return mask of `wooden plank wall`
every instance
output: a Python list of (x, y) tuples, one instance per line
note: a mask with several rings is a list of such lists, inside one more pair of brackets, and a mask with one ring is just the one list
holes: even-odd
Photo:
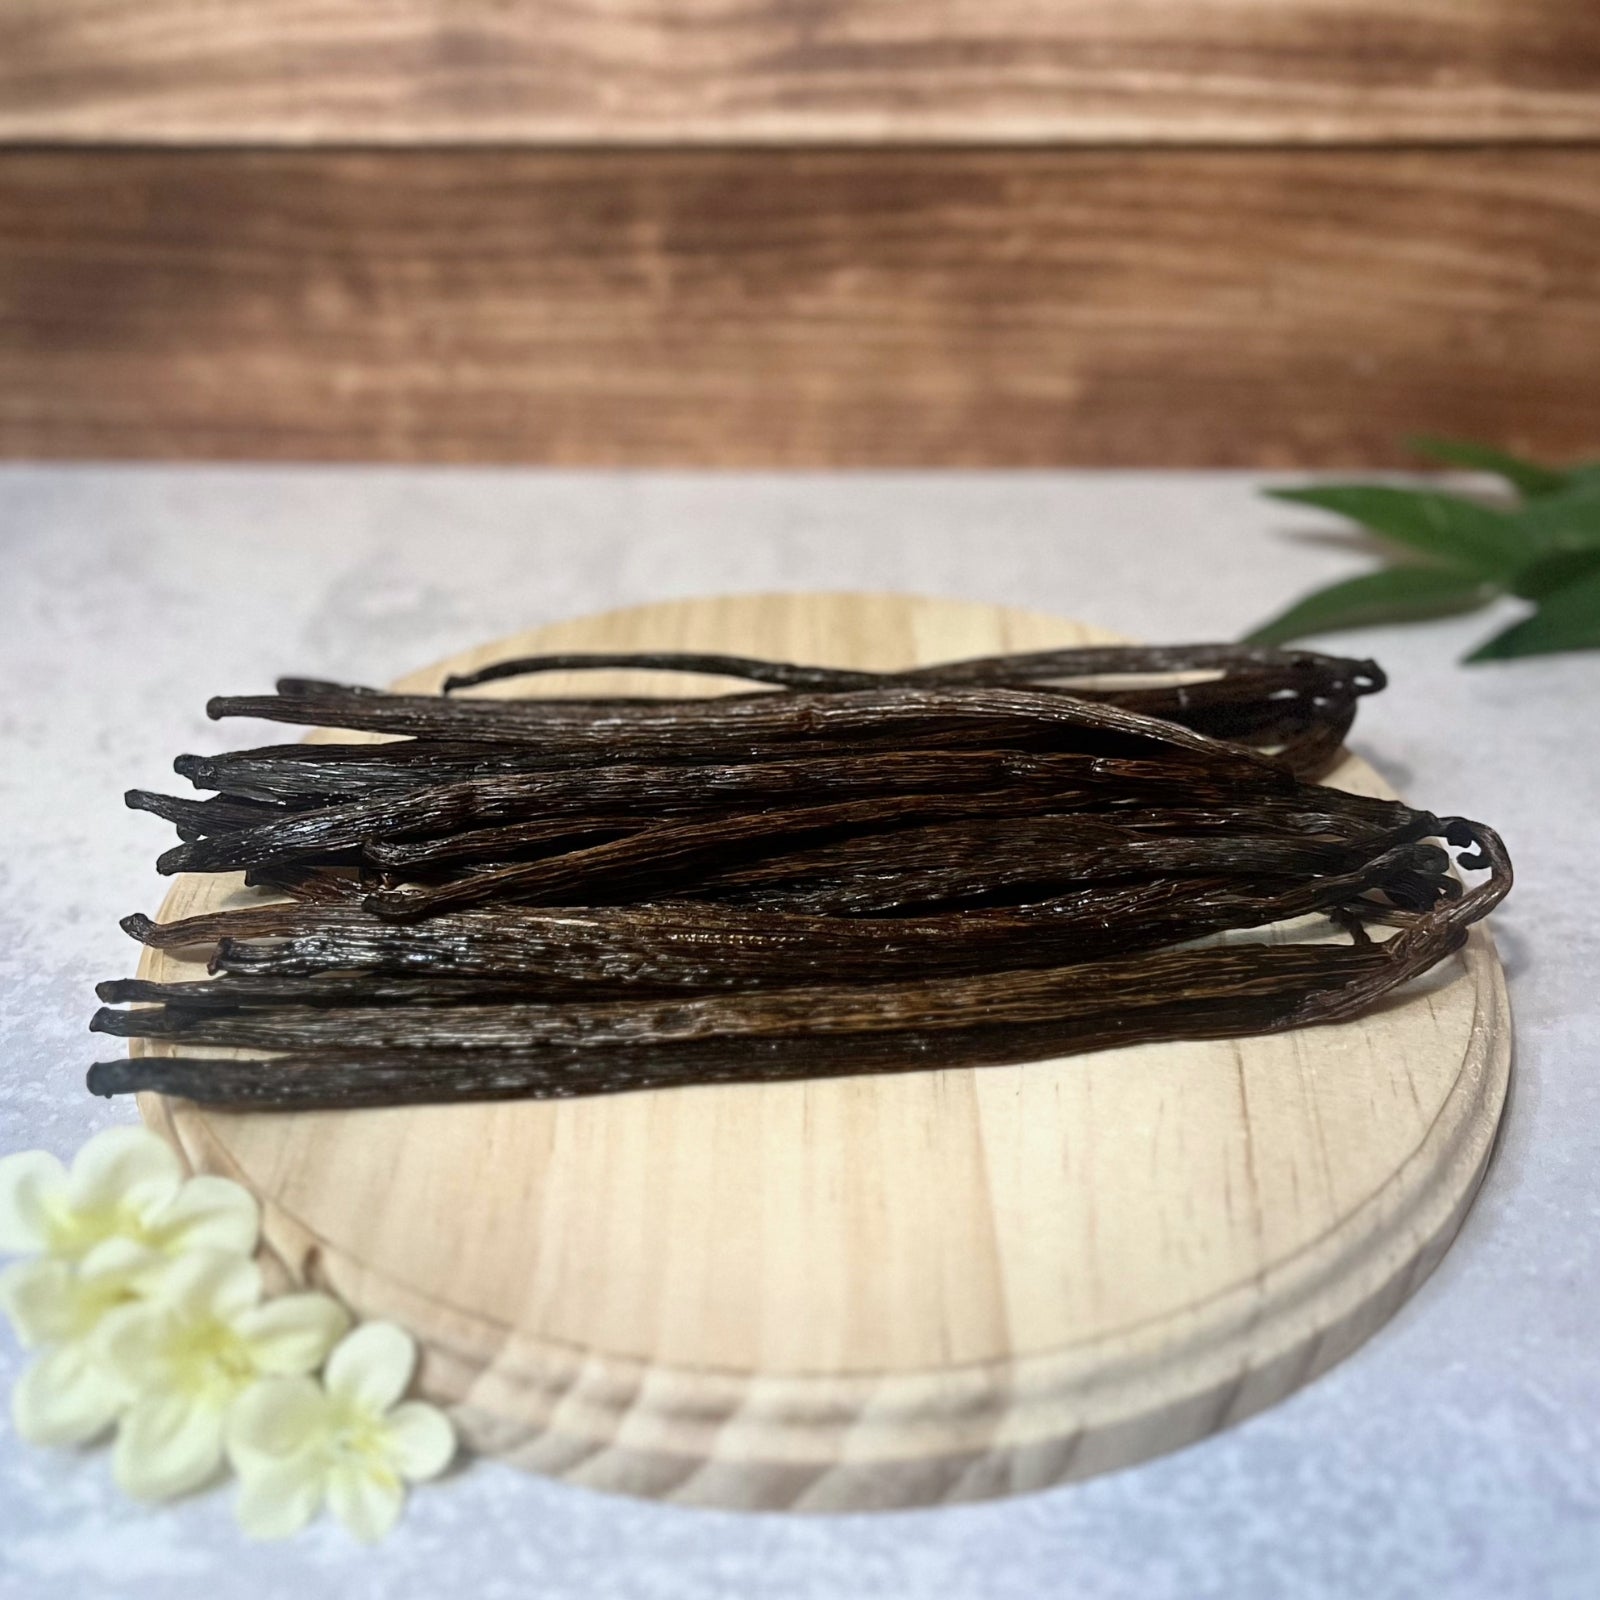
[(1397, 142), (1600, 137), (1600, 19), (1591, 0), (8, 0), (0, 9), (0, 139), (195, 143), (808, 143)]
[(1423, 430), (1482, 437), (1557, 456), (1600, 452), (1600, 11), (1544, 0), (1433, 0), (1402, 8), (1356, 0), (902, 0), (567, 0), (256, 0), (16, 0), (0, 10), (0, 455), (739, 465), (1345, 465), (1397, 461), (1401, 436)]

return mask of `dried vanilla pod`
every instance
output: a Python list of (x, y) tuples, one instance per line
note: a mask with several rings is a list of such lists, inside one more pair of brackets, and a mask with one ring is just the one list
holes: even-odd
[[(716, 697), (465, 700), (283, 679), (275, 695), (213, 700), (212, 715), (242, 714), (389, 735), (386, 742), (270, 746), (174, 763), (209, 799), (130, 794), (129, 803), (173, 821), (184, 841), (161, 859), (163, 871), (245, 871), (246, 881), (288, 897), (163, 925), (129, 917), (129, 934), (158, 948), (210, 952), (210, 980), (104, 983), (94, 1031), (172, 1041), (189, 1054), (97, 1064), (89, 1085), (102, 1094), (148, 1088), (245, 1108), (364, 1105), (508, 1095), (563, 1096), (666, 1086), (1018, 1061), (1145, 1040), (1225, 1037), (1344, 1019), (1447, 956), (1511, 885), (1504, 847), (1484, 826), (1306, 783), (1303, 774), (1332, 758), (1360, 696), (1383, 684), (1375, 666), (1299, 652), (1202, 647), (1051, 651), (879, 675), (703, 655), (565, 655), (494, 664), (470, 679), (626, 666), (740, 677), (760, 688)], [(196, 1058), (194, 1050), (273, 1050), (262, 1060)], [(1487, 880), (1465, 889), (1446, 844)], [(1144, 681), (1173, 672), (1205, 675), (1177, 685)]]
[[(1448, 819), (1452, 840), (1475, 851), (1465, 864), (1490, 870), (1487, 881), (1455, 899), (1441, 899), (1382, 943), (1229, 945), (1171, 950), (974, 983), (1000, 1010), (961, 1005), (971, 994), (941, 982), (847, 990), (823, 989), (715, 997), (665, 1006), (635, 1002), (585, 1008), (492, 1006), (417, 1016), (416, 1008), (397, 1008), (427, 1028), (389, 1026), (358, 1043), (306, 1007), (254, 1013), (255, 1025), (212, 1028), (198, 1012), (150, 1019), (163, 1037), (200, 1042), (210, 1037), (327, 1041), (259, 1061), (148, 1057), (97, 1063), (88, 1075), (91, 1091), (108, 1095), (149, 1089), (228, 1106), (271, 1109), (388, 1104), (512, 1096), (558, 1097), (710, 1082), (779, 1081), (787, 1078), (1005, 1063), (1152, 1040), (1223, 1038), (1347, 1019), (1458, 948), (1468, 931), (1510, 888), (1510, 866), (1498, 837), (1481, 825)], [(818, 1005), (826, 1026), (812, 1025)]]
[[(783, 688), (841, 692), (881, 686), (987, 686), (1053, 688), (1171, 720), (1223, 739), (1280, 745), (1280, 755), (1297, 771), (1314, 775), (1333, 757), (1353, 719), (1356, 699), (1385, 688), (1386, 678), (1375, 662), (1248, 645), (1195, 645), (1187, 646), (1089, 646), (980, 658), (894, 672), (808, 667), (728, 655), (672, 652), (565, 653), (509, 659), (445, 679), (444, 694), (494, 681), (547, 673), (607, 669), (664, 671), (744, 679)], [(1207, 680), (1176, 685), (1116, 685), (1114, 679), (1197, 672), (1216, 674)]]

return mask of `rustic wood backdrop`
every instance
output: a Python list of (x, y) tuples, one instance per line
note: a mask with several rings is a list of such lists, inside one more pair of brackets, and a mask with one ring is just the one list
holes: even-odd
[(1542, 0), (793, 0), (10, 0), (0, 8), (0, 455), (757, 465), (1320, 465), (1388, 462), (1411, 431), (1460, 432), (1561, 456), (1600, 452), (1600, 7)]

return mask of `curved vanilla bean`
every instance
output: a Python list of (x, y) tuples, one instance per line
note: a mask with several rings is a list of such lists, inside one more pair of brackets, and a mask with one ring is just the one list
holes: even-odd
[(1284, 1019), (1294, 1002), (1278, 997), (1228, 1006), (1212, 1000), (1049, 1026), (969, 1029), (941, 1034), (865, 1034), (848, 1039), (709, 1039), (686, 1045), (502, 1050), (377, 1050), (348, 1046), (255, 1059), (148, 1056), (97, 1062), (86, 1075), (87, 1090), (102, 1097), (151, 1091), (240, 1110), (337, 1109), (511, 1098), (550, 1099), (728, 1083), (755, 1083), (1044, 1061), (1055, 1056), (1159, 1040), (1223, 1038), (1293, 1026)]
[[(1101, 1014), (1161, 1006), (1200, 992), (1237, 999), (1295, 992), (1331, 979), (1341, 985), (1368, 971), (1383, 947), (1284, 944), (1166, 951), (1105, 962), (864, 986), (827, 984), (674, 998), (599, 1000), (579, 1005), (512, 1003), (484, 1007), (393, 1005), (372, 1008), (362, 1015), (362, 1044), (373, 1049), (514, 1049), (545, 1045), (599, 1047), (682, 1042), (714, 1037), (779, 1038), (801, 1033), (813, 1038), (953, 1029), (1060, 1022)], [(296, 1050), (338, 1045), (349, 1039), (349, 1018), (315, 1007), (286, 1005), (268, 1010), (202, 1011), (168, 1005), (123, 1012), (102, 1008), (91, 1021), (91, 1031), (233, 1048)]]
[[(805, 756), (765, 762), (677, 767), (618, 765), (572, 772), (497, 773), (374, 799), (279, 813), (255, 827), (190, 841), (164, 855), (157, 864), (161, 872), (233, 870), (359, 848), (369, 843), (487, 831), (518, 821), (533, 830), (530, 843), (560, 836), (552, 814), (624, 826), (630, 809), (664, 820), (798, 801), (813, 804), (903, 794), (990, 791), (1047, 796), (1196, 792), (1196, 775), (1159, 762), (1088, 756), (964, 750), (879, 752), (869, 755)], [(1281, 775), (1268, 772), (1263, 784), (1281, 788)]]
[(405, 919), (492, 901), (511, 900), (526, 903), (615, 899), (623, 894), (658, 898), (694, 885), (714, 864), (738, 855), (754, 856), (809, 837), (821, 841), (831, 833), (862, 828), (886, 829), (904, 823), (990, 816), (1024, 817), (1040, 808), (1038, 799), (1028, 794), (979, 793), (968, 795), (891, 795), (830, 805), (738, 813), (648, 827), (624, 837), (563, 854), (471, 873), (440, 884), (405, 884), (368, 895), (365, 904), (379, 915)]
[(592, 670), (636, 670), (730, 677), (794, 689), (838, 692), (882, 686), (1012, 686), (1109, 677), (1210, 671), (1228, 674), (1291, 672), (1349, 684), (1360, 695), (1379, 691), (1387, 681), (1376, 661), (1330, 657), (1316, 652), (1237, 644), (1181, 644), (1164, 646), (1122, 645), (1084, 646), (965, 659), (894, 671), (816, 667), (729, 654), (680, 652), (566, 652), (505, 659), (444, 679), (442, 693), (520, 676)]
[(150, 813), (174, 824), (184, 840), (194, 839), (213, 834), (235, 831), (270, 821), (282, 814), (282, 808), (232, 796), (214, 796), (201, 800), (171, 796), (133, 788), (125, 793), (124, 802), (128, 809)]
[[(1296, 994), (1294, 1014), (1302, 1020), (1348, 1015), (1357, 991), (1365, 1002), (1421, 971), (1458, 946), (1470, 924), (1499, 902), (1511, 885), (1510, 866), (1498, 837), (1479, 824), (1448, 818), (1447, 835), (1479, 852), (1464, 864), (1488, 867), (1490, 880), (1455, 900), (1443, 900), (1383, 944), (1239, 944), (1163, 950), (1061, 967), (862, 985), (810, 984), (785, 989), (574, 1004), (378, 1006), (363, 1013), (362, 1045), (372, 1049), (508, 1049), (674, 1043), (716, 1038), (848, 1039), (861, 1034), (957, 1031), (974, 1027), (1063, 1026), (1101, 1015), (1119, 1015), (1204, 997), (1239, 1004)], [(345, 1043), (348, 1019), (308, 1005), (226, 1013), (193, 1011), (167, 1005), (124, 1013), (102, 1008), (91, 1022), (91, 1030), (227, 1047), (300, 1050)]]
[(369, 885), (354, 871), (315, 865), (298, 864), (287, 868), (263, 867), (248, 869), (244, 875), (245, 886), (281, 893), (296, 901), (317, 905), (360, 905), (369, 891)]
[(796, 753), (795, 745), (893, 741), (898, 748), (1024, 748), (1185, 762), (1243, 775), (1286, 770), (1265, 756), (1194, 733), (1183, 726), (1064, 694), (1000, 688), (890, 688), (865, 691), (772, 693), (746, 697), (720, 697), (598, 709), (588, 702), (566, 708), (560, 701), (491, 701), (325, 688), (303, 695), (216, 697), (206, 707), (211, 717), (240, 716), (413, 736), (535, 742), (542, 753), (586, 764), (615, 761), (621, 749), (634, 762), (731, 759), (753, 760)]
[[(1226, 1036), (1347, 1017), (1448, 954), (1511, 882), (1502, 845), (1480, 825), (1307, 785), (1296, 776), (1334, 757), (1359, 696), (1382, 685), (1370, 665), (1293, 652), (1185, 646), (1175, 650), (1047, 652), (882, 675), (705, 657), (671, 658), (703, 672), (735, 667), (761, 689), (713, 697), (455, 701), (284, 678), (276, 696), (216, 700), (210, 710), (378, 732), (393, 742), (263, 748), (175, 763), (211, 800), (132, 794), (129, 802), (173, 820), (186, 842), (162, 858), (163, 870), (234, 871), (291, 899), (160, 926), (129, 918), (132, 934), (164, 948), (213, 948), (210, 982), (110, 981), (95, 1030), (215, 1048), (289, 1050), (271, 1062), (145, 1061), (92, 1069), (98, 1091), (147, 1086), (243, 1105), (358, 1104), (509, 1093), (592, 1093), (652, 1085), (1014, 1060), (1143, 1039)], [(666, 666), (668, 657), (544, 658), (536, 667)], [(1465, 890), (1434, 838), (1443, 837), (1489, 880)], [(1292, 941), (1313, 914), (1349, 932), (1350, 944), (1325, 943), (1326, 921)], [(1280, 943), (1212, 940), (1267, 926)]]
[[(582, 1035), (579, 1043), (452, 1048), (333, 1045), (327, 1052), (254, 1061), (146, 1057), (95, 1064), (87, 1081), (92, 1092), (109, 1095), (150, 1089), (218, 1104), (276, 1109), (387, 1104), (511, 1096), (557, 1097), (658, 1087), (1038, 1060), (1060, 1053), (1157, 1040), (1218, 1038), (1344, 1020), (1459, 947), (1469, 926), (1502, 898), (1511, 883), (1510, 864), (1496, 835), (1483, 826), (1450, 819), (1454, 842), (1475, 844), (1478, 854), (1463, 863), (1488, 867), (1489, 881), (1386, 940), (1346, 946), (1257, 946), (1169, 952), (1073, 968), (1081, 988), (1125, 988), (1130, 965), (1139, 963), (1164, 992), (1161, 999), (1111, 1012), (1065, 1014), (1057, 1007), (1045, 1021), (897, 1031), (872, 1026), (782, 1037), (724, 1036), (596, 1047), (597, 1033)], [(1307, 956), (1316, 958), (1317, 970), (1308, 983)]]
[[(822, 668), (736, 656), (671, 652), (564, 653), (505, 660), (444, 680), (443, 693), (488, 682), (545, 673), (611, 669), (676, 672), (738, 678), (791, 689), (843, 692), (877, 686), (1049, 687), (1175, 722), (1218, 738), (1279, 746), (1276, 754), (1296, 771), (1313, 775), (1330, 764), (1354, 718), (1356, 699), (1384, 688), (1386, 678), (1375, 662), (1253, 646), (1181, 645), (1164, 647), (1087, 647), (979, 658), (893, 672)], [(1177, 685), (1119, 686), (1107, 679), (1198, 672), (1214, 674), (1210, 679)], [(583, 702), (596, 709), (608, 701)]]
[(1189, 879), (1103, 886), (1019, 907), (892, 919), (818, 917), (687, 904), (494, 915), (467, 913), (401, 926), (376, 919), (279, 936), (252, 939), (209, 928), (219, 942), (210, 970), (264, 981), (337, 975), (350, 1002), (360, 1001), (363, 977), (495, 978), (524, 983), (529, 994), (562, 987), (576, 994), (669, 986), (708, 990), (828, 980), (856, 984), (935, 973), (973, 973), (1063, 964), (1228, 930), (1258, 927), (1321, 912), (1346, 912), (1372, 920), (1395, 920), (1387, 905), (1387, 889), (1418, 861), (1432, 862), (1434, 846), (1414, 845), (1393, 850), (1352, 872), (1293, 883), (1275, 893), (1265, 884), (1244, 890), (1223, 880)]
[(229, 796), (292, 805), (323, 804), (345, 799), (372, 799), (408, 794), (430, 784), (458, 783), (499, 774), (533, 772), (566, 773), (566, 765), (559, 757), (542, 754), (531, 745), (462, 740), (398, 739), (381, 742), (305, 742), (258, 747), (211, 756), (181, 755), (173, 761), (174, 770), (199, 788), (223, 791)]

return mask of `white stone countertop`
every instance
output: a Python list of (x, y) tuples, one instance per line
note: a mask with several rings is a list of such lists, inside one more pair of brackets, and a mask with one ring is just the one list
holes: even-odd
[[(693, 1512), (576, 1490), (481, 1461), (418, 1493), (395, 1535), (369, 1552), (324, 1522), (285, 1546), (249, 1546), (235, 1530), (225, 1489), (154, 1512), (117, 1496), (104, 1450), (78, 1455), (25, 1449), (0, 1418), (0, 1595), (26, 1600), (206, 1597), (523, 1600), (1041, 1600), (1448, 1600), (1593, 1600), (1600, 1587), (1600, 947), (1593, 903), (1600, 832), (1600, 654), (1464, 669), (1455, 660), (1503, 619), (1481, 616), (1338, 639), (1384, 662), (1393, 687), (1362, 706), (1355, 745), (1419, 804), (1482, 817), (1501, 828), (1518, 866), (1519, 886), (1495, 922), (1516, 1010), (1516, 1080), (1499, 1152), (1460, 1238), (1432, 1279), (1367, 1346), (1285, 1404), (1184, 1452), (1099, 1480), (1013, 1500), (922, 1512), (824, 1517)], [(93, 981), (133, 967), (118, 916), (159, 904), (153, 859), (168, 830), (121, 807), (127, 786), (168, 787), (172, 754), (227, 742), (202, 711), (209, 693), (263, 690), (280, 671), (375, 683), (475, 643), (579, 612), (677, 595), (784, 588), (907, 590), (1055, 610), (1154, 641), (1233, 637), (1308, 586), (1361, 570), (1366, 553), (1325, 519), (1264, 501), (1243, 474), (1095, 474), (704, 476), (425, 470), (10, 467), (0, 471), (0, 1150), (43, 1146), (63, 1154), (132, 1109), (83, 1092)], [(0, 1332), (0, 1383), (22, 1362), (10, 1332)]]

